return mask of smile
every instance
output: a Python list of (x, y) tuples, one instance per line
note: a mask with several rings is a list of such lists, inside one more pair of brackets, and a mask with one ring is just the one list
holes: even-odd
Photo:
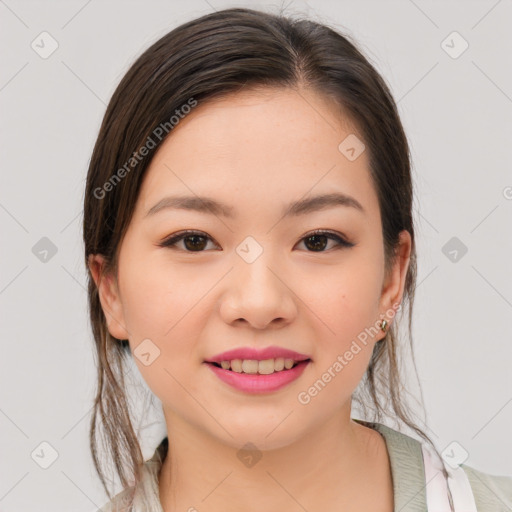
[(206, 362), (207, 366), (212, 370), (217, 377), (225, 383), (234, 388), (244, 392), (255, 393), (264, 393), (278, 390), (297, 379), (311, 362), (311, 360), (295, 361), (291, 359), (278, 358), (259, 361), (257, 360), (242, 360), (238, 359), (230, 361), (223, 361), (219, 364), (214, 362)]

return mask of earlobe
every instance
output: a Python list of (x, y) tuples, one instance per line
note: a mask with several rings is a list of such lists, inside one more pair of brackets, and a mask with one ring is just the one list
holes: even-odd
[(96, 284), (102, 308), (106, 319), (109, 332), (115, 338), (122, 340), (128, 339), (128, 332), (125, 326), (123, 309), (115, 279), (111, 274), (103, 273), (105, 261), (103, 256), (99, 254), (95, 255), (90, 254), (88, 260), (89, 268), (92, 276)]

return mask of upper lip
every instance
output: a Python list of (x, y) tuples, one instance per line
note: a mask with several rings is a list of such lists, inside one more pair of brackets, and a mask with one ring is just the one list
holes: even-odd
[(310, 359), (309, 356), (277, 346), (270, 346), (262, 349), (259, 349), (248, 347), (237, 348), (220, 353), (206, 360), (206, 362), (212, 362), (220, 363), (223, 361), (229, 361), (237, 359), (248, 360), (262, 360), (278, 358), (291, 359), (295, 361), (301, 361)]

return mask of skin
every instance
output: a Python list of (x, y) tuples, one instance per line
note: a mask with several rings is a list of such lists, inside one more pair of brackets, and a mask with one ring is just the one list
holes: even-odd
[[(386, 443), (379, 433), (350, 419), (352, 394), (365, 372), (375, 343), (385, 335), (380, 329), (351, 361), (306, 406), (298, 402), (298, 393), (308, 390), (365, 329), (378, 324), (388, 311), (401, 302), (412, 242), (408, 231), (402, 232), (398, 256), (390, 274), (385, 276), (382, 228), (377, 196), (370, 179), (367, 151), (351, 162), (337, 148), (342, 140), (356, 129), (326, 100), (309, 90), (249, 90), (198, 106), (176, 126), (155, 155), (145, 177), (130, 225), (120, 248), (118, 274), (99, 280), (103, 259), (101, 255), (90, 256), (90, 268), (97, 285), (111, 336), (129, 340), (132, 351), (147, 337), (161, 352), (147, 367), (135, 356), (136, 364), (151, 390), (162, 403), (171, 448), (158, 477), (162, 510), (245, 511), (393, 510), (392, 480)], [(306, 354), (313, 360), (298, 379), (281, 390), (263, 395), (248, 395), (221, 382), (202, 361), (222, 351), (241, 346), (262, 347), (276, 345)], [(235, 208), (235, 219), (191, 211), (167, 209), (147, 218), (144, 213), (166, 195), (181, 194), (208, 195)], [(282, 220), (280, 213), (286, 203), (311, 195), (336, 191), (351, 195), (363, 205), (366, 213), (340, 206)], [(337, 243), (328, 239), (317, 253), (303, 238), (314, 228), (343, 233), (354, 247), (335, 249)], [(157, 246), (162, 240), (184, 229), (198, 230), (209, 236), (196, 253), (192, 243), (181, 240), (174, 249)], [(236, 247), (249, 235), (263, 247), (263, 253), (250, 265), (237, 254)], [(257, 447), (262, 457), (254, 466), (246, 467), (236, 454), (248, 441)]]

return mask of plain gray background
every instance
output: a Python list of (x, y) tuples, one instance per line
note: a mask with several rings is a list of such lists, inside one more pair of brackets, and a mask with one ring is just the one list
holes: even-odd
[[(512, 53), (512, 1), (347, 1), (229, 2), (213, 0), (161, 1), (40, 1), (0, 0), (0, 39), (2, 46), (0, 88), (2, 158), (1, 162), (0, 221), (2, 230), (0, 290), (2, 353), (0, 360), (0, 508), (1, 512), (41, 510), (90, 512), (106, 502), (88, 450), (88, 427), (95, 382), (92, 337), (88, 324), (81, 230), (84, 181), (92, 149), (109, 98), (134, 58), (172, 28), (199, 15), (235, 5), (273, 10), (288, 5), (288, 14), (304, 14), (329, 23), (357, 39), (361, 48), (391, 86), (411, 145), (414, 171), (418, 254), (418, 280), (413, 334), (418, 369), (426, 403), (429, 433), (441, 451), (455, 440), (469, 453), (467, 465), (493, 474), (512, 475), (512, 371), (512, 180), (511, 163), (512, 75), (509, 58)], [(160, 415), (143, 413), (144, 453), (150, 456), (165, 430)], [(59, 46), (48, 58), (41, 58), (42, 36), (48, 51), (54, 39)], [(53, 453), (49, 443), (58, 457), (46, 470), (40, 466)], [(417, 383), (410, 373), (409, 388), (417, 394)]]

